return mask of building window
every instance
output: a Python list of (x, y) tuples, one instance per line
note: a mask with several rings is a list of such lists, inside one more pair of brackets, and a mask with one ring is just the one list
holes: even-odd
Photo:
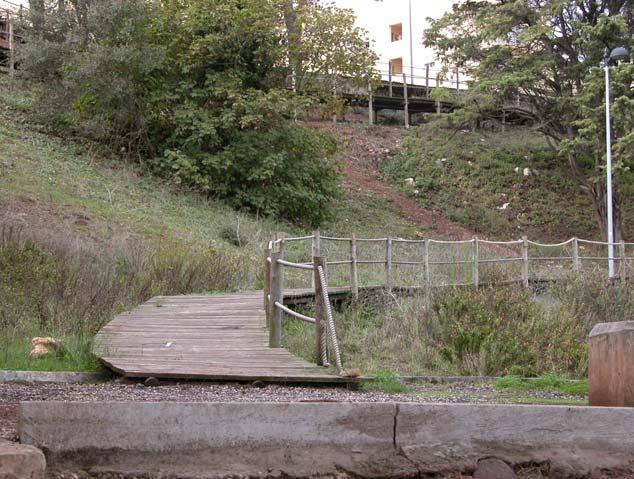
[(392, 75), (401, 75), (403, 72), (403, 59), (401, 58), (397, 58), (395, 59), (391, 59), (389, 65), (390, 63), (390, 71)]
[(390, 25), (391, 41), (394, 42), (402, 40), (403, 36), (403, 28), (402, 23), (398, 24)]

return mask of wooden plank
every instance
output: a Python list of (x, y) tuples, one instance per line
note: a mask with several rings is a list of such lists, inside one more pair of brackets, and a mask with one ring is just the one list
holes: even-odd
[[(293, 355), (282, 348), (268, 348), (269, 335), (265, 325), (262, 292), (250, 292), (236, 295), (156, 297), (131, 311), (117, 316), (96, 335), (94, 347), (102, 362), (115, 371), (129, 377), (153, 377), (180, 379), (242, 380), (247, 381), (262, 379), (269, 381), (338, 383), (351, 381)], [(298, 293), (309, 298), (314, 293), (310, 290), (303, 290)], [(164, 346), (171, 342), (170, 347)]]

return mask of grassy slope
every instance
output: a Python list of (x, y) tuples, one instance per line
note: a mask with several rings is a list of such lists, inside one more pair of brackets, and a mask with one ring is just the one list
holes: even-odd
[[(136, 259), (138, 271), (150, 259), (151, 273), (158, 277), (140, 278), (149, 285), (142, 291), (127, 295), (124, 287), (107, 292), (114, 297), (91, 316), (89, 325), (76, 328), (71, 324), (60, 324), (64, 317), (75, 318), (63, 308), (74, 308), (73, 314), (82, 315), (69, 300), (42, 301), (32, 308), (24, 308), (39, 300), (32, 291), (18, 291), (4, 311), (0, 327), (0, 368), (63, 370), (93, 369), (98, 366), (87, 352), (90, 348), (90, 334), (104, 319), (135, 304), (152, 294), (169, 294), (171, 272), (162, 271), (160, 262), (167, 254), (167, 269), (183, 266), (189, 255), (190, 264), (209, 259), (196, 251), (212, 248), (222, 258), (240, 258), (238, 264), (251, 269), (239, 284), (229, 285), (230, 289), (259, 287), (259, 260), (263, 242), (279, 230), (292, 234), (305, 234), (304, 230), (286, 223), (238, 212), (221, 203), (193, 193), (178, 191), (166, 182), (146, 175), (137, 165), (126, 163), (90, 142), (58, 138), (27, 122), (30, 99), (19, 86), (5, 77), (0, 77), (0, 230), (2, 238), (21, 236), (34, 239), (46, 246), (46, 254), (38, 252), (46, 261), (46, 273), (38, 276), (38, 283), (46, 293), (54, 289), (49, 273), (57, 275), (63, 263), (81, 249), (99, 256), (109, 270), (102, 282), (108, 285), (125, 280), (126, 272), (117, 272), (119, 260), (133, 249), (149, 256)], [(394, 207), (381, 198), (365, 195), (362, 204), (354, 194), (346, 194), (336, 206), (336, 219), (324, 228), (326, 232), (339, 235), (354, 232), (364, 236), (384, 235), (386, 231), (396, 235), (411, 236), (417, 230), (413, 225), (401, 220)], [(65, 340), (68, 350), (65, 359), (32, 360), (28, 358), (29, 338), (37, 335), (54, 335)], [(34, 275), (34, 270), (26, 271), (22, 257), (5, 249), (0, 261), (9, 261), (4, 272), (0, 271), (0, 286), (16, 293), (13, 283), (16, 275)], [(91, 261), (82, 259), (77, 266), (63, 271), (64, 277), (80, 274)], [(100, 294), (99, 283), (95, 282), (87, 294)], [(69, 294), (83, 294), (82, 286), (75, 284)], [(56, 257), (59, 244), (65, 255)], [(189, 264), (189, 271), (202, 275)], [(4, 242), (0, 238), (0, 254)]]
[[(415, 198), (425, 207), (442, 212), (450, 219), (466, 226), (485, 237), (506, 240), (526, 235), (538, 241), (564, 240), (574, 236), (592, 239), (600, 239), (591, 202), (563, 172), (555, 162), (554, 155), (542, 137), (526, 128), (512, 128), (504, 132), (454, 130), (430, 124), (413, 130), (405, 140), (401, 153), (384, 163), (383, 170), (396, 184), (401, 191)], [(627, 227), (634, 217), (631, 202), (623, 201)], [(405, 185), (404, 178), (415, 178), (415, 185)], [(632, 191), (627, 188), (621, 192), (627, 199)], [(525, 177), (523, 173), (524, 168), (531, 169), (531, 176)], [(506, 202), (508, 207), (500, 210)]]
[[(106, 242), (136, 238), (169, 237), (196, 242), (211, 242), (220, 246), (230, 246), (233, 241), (227, 241), (228, 231), (241, 232), (240, 236), (258, 244), (276, 231), (303, 234), (303, 229), (285, 223), (267, 219), (256, 219), (253, 215), (237, 212), (220, 202), (204, 198), (197, 194), (177, 191), (164, 182), (143, 174), (136, 165), (124, 164), (118, 159), (100, 154), (98, 146), (88, 142), (72, 141), (48, 135), (25, 123), (21, 111), (29, 108), (28, 101), (16, 86), (0, 77), (0, 136), (3, 142), (0, 157), (0, 201), (26, 211), (25, 223), (49, 229), (60, 223), (72, 228), (80, 237)], [(336, 206), (336, 216), (333, 222), (325, 227), (326, 231), (337, 234), (355, 231), (360, 235), (385, 234), (406, 235), (416, 230), (412, 225), (399, 219), (392, 207), (380, 198), (366, 196), (361, 204), (355, 196), (347, 195)]]
[[(269, 219), (258, 219), (248, 213), (238, 213), (219, 202), (206, 199), (194, 193), (179, 192), (163, 181), (144, 175), (139, 168), (103, 153), (93, 143), (55, 138), (26, 123), (24, 113), (29, 107), (29, 99), (13, 84), (0, 77), (0, 225), (22, 225), (24, 233), (69, 239), (105, 250), (125, 249), (127, 244), (168, 240), (193, 245), (210, 245), (222, 254), (239, 256), (254, 269), (240, 288), (258, 287), (258, 263), (262, 241), (281, 230), (292, 234), (303, 233), (303, 229)], [(404, 192), (479, 229), (486, 236), (508, 237), (526, 233), (535, 238), (568, 236), (570, 231), (557, 227), (563, 223), (577, 225), (576, 234), (592, 230), (592, 221), (585, 212), (588, 206), (582, 198), (568, 205), (556, 198), (574, 196), (570, 184), (536, 159), (529, 165), (543, 173), (525, 181), (513, 171), (524, 145), (537, 152), (544, 148), (533, 136), (523, 137), (514, 132), (504, 137), (497, 134), (461, 133), (457, 141), (446, 131), (436, 141), (424, 136), (434, 149), (429, 153), (424, 145), (406, 143), (405, 152), (386, 162), (385, 170), (402, 184), (402, 178), (414, 176), (423, 195), (416, 196), (411, 188), (404, 188)], [(338, 313), (339, 330), (345, 354), (366, 371), (378, 371), (384, 368), (414, 373), (434, 371), (454, 372), (454, 368), (437, 362), (423, 341), (406, 339), (412, 334), (386, 327), (379, 307), (375, 316), (362, 309)], [(360, 236), (415, 236), (418, 226), (400, 219), (398, 206), (380, 196), (350, 188), (336, 207), (335, 220), (324, 228), (325, 232), (337, 235), (355, 232)], [(0, 351), (0, 368), (91, 369), (97, 366), (86, 353), (91, 338), (72, 333), (67, 339), (71, 353), (68, 360), (52, 360), (48, 364), (27, 359), (28, 338), (52, 331), (39, 329), (5, 332), (0, 327), (0, 340), (13, 345)], [(291, 349), (310, 357), (312, 348), (312, 332), (300, 324), (288, 322), (285, 340)], [(500, 215), (505, 221), (461, 220), (460, 212), (469, 211), (472, 204), (484, 209), (486, 214)], [(495, 208), (503, 198), (502, 193), (506, 194), (513, 210), (518, 203), (534, 212), (516, 220), (518, 213), (499, 212)], [(475, 166), (469, 165), (464, 153), (478, 150)], [(409, 326), (418, 332), (420, 324), (415, 313)], [(434, 157), (447, 157), (446, 165), (437, 167)], [(553, 204), (558, 210), (546, 211), (541, 205)], [(161, 284), (147, 293), (162, 294)], [(548, 212), (548, 219), (532, 222), (534, 217), (542, 218)], [(558, 223), (555, 218), (572, 218)], [(500, 155), (492, 145), (499, 144)], [(116, 307), (128, 308), (129, 302)]]

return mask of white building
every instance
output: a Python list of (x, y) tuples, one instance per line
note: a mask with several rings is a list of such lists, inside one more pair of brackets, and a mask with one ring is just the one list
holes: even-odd
[[(379, 57), (377, 68), (382, 72), (384, 79), (388, 79), (390, 68), (395, 81), (402, 81), (402, 73), (406, 74), (409, 83), (424, 85), (427, 71), (429, 69), (430, 86), (435, 86), (437, 73), (441, 66), (431, 49), (423, 47), (423, 31), (430, 26), (426, 18), (438, 18), (450, 9), (457, 0), (333, 0), (336, 7), (352, 9), (357, 17), (357, 25), (368, 31), (375, 50)], [(456, 75), (450, 73), (442, 86), (455, 86)], [(414, 82), (410, 81), (413, 76)]]

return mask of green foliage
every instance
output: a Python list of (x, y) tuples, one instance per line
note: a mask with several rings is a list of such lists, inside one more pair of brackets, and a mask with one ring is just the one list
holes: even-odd
[[(523, 377), (544, 376), (540, 381), (546, 387), (565, 387), (564, 378), (584, 378), (587, 373), (587, 335), (597, 322), (620, 320), (634, 315), (634, 294), (627, 284), (606, 285), (604, 273), (601, 277), (589, 273), (583, 276), (572, 276), (538, 295), (519, 286), (482, 288), (442, 288), (428, 295), (398, 298), (391, 296), (369, 295), (342, 307), (335, 315), (335, 324), (345, 368), (360, 368), (364, 375), (375, 375), (388, 370), (400, 375), (472, 375), (495, 376), (514, 375)], [(284, 332), (284, 345), (309, 360), (314, 355), (314, 331), (311, 326), (290, 321)], [(607, 306), (607, 315), (599, 314)], [(589, 294), (579, 294), (585, 288)], [(570, 388), (569, 394), (578, 394)]]
[[(43, 10), (32, 9), (26, 31), (26, 45), (21, 54), (22, 73), (39, 87), (39, 114), (61, 133), (72, 132), (94, 138), (137, 159), (171, 181), (261, 214), (278, 216), (313, 227), (327, 220), (331, 203), (338, 197), (338, 171), (329, 160), (334, 152), (334, 142), (324, 134), (318, 134), (292, 122), (314, 101), (309, 88), (302, 97), (287, 89), (291, 57), (296, 72), (300, 65), (311, 65), (310, 74), (316, 78), (326, 71), (326, 78), (359, 77), (367, 84), (374, 58), (351, 14), (329, 6), (300, 2), (291, 21), (282, 13), (278, 0), (204, 0), (155, 2), (106, 0), (77, 0), (70, 9), (60, 8), (56, 3)], [(290, 34), (291, 25), (302, 26), (300, 35)]]
[[(473, 1), (456, 4), (451, 12), (432, 22), (425, 36), (425, 43), (435, 48), (448, 66), (461, 68), (475, 82), (463, 96), (466, 107), (474, 116), (500, 118), (500, 111), (505, 108), (509, 113), (529, 118), (548, 139), (557, 154), (557, 163), (593, 201), (600, 232), (605, 232), (605, 203), (604, 169), (605, 161), (605, 95), (602, 71), (599, 67), (608, 51), (616, 46), (634, 47), (634, 14), (629, 0), (601, 2), (547, 0), (506, 2)], [(612, 66), (612, 78), (615, 169), (618, 189), (623, 190), (633, 182), (629, 169), (633, 163), (634, 95), (631, 85), (634, 78), (634, 64)], [(616, 221), (617, 241), (622, 231), (621, 211), (617, 206), (628, 204), (628, 198), (617, 196)], [(463, 112), (453, 116), (458, 121), (464, 121)]]
[(555, 374), (550, 373), (536, 378), (523, 378), (519, 376), (506, 376), (498, 378), (494, 381), (494, 386), (500, 390), (527, 391), (535, 390), (544, 391), (554, 391), (565, 394), (574, 395), (582, 395), (588, 393), (588, 380), (571, 380), (562, 378)]
[(389, 394), (398, 394), (411, 392), (412, 389), (405, 384), (395, 373), (386, 370), (378, 371), (372, 380), (363, 384), (363, 389), (370, 391), (377, 391)]
[[(451, 128), (440, 120), (413, 129), (403, 138), (401, 150), (382, 164), (382, 171), (394, 181), (402, 192), (414, 198), (424, 207), (441, 212), (450, 219), (466, 226), (471, 230), (490, 239), (511, 240), (524, 234), (532, 238), (565, 240), (573, 236), (596, 238), (599, 234), (592, 216), (592, 203), (585, 197), (579, 195), (577, 185), (560, 168), (555, 154), (548, 146), (542, 135), (526, 127), (510, 127), (505, 131), (474, 130)], [(634, 211), (630, 205), (622, 205), (629, 219)], [(415, 185), (404, 185), (404, 178), (414, 178)], [(523, 173), (524, 168), (529, 168), (531, 174), (526, 178)], [(501, 209), (506, 202), (508, 207)]]

